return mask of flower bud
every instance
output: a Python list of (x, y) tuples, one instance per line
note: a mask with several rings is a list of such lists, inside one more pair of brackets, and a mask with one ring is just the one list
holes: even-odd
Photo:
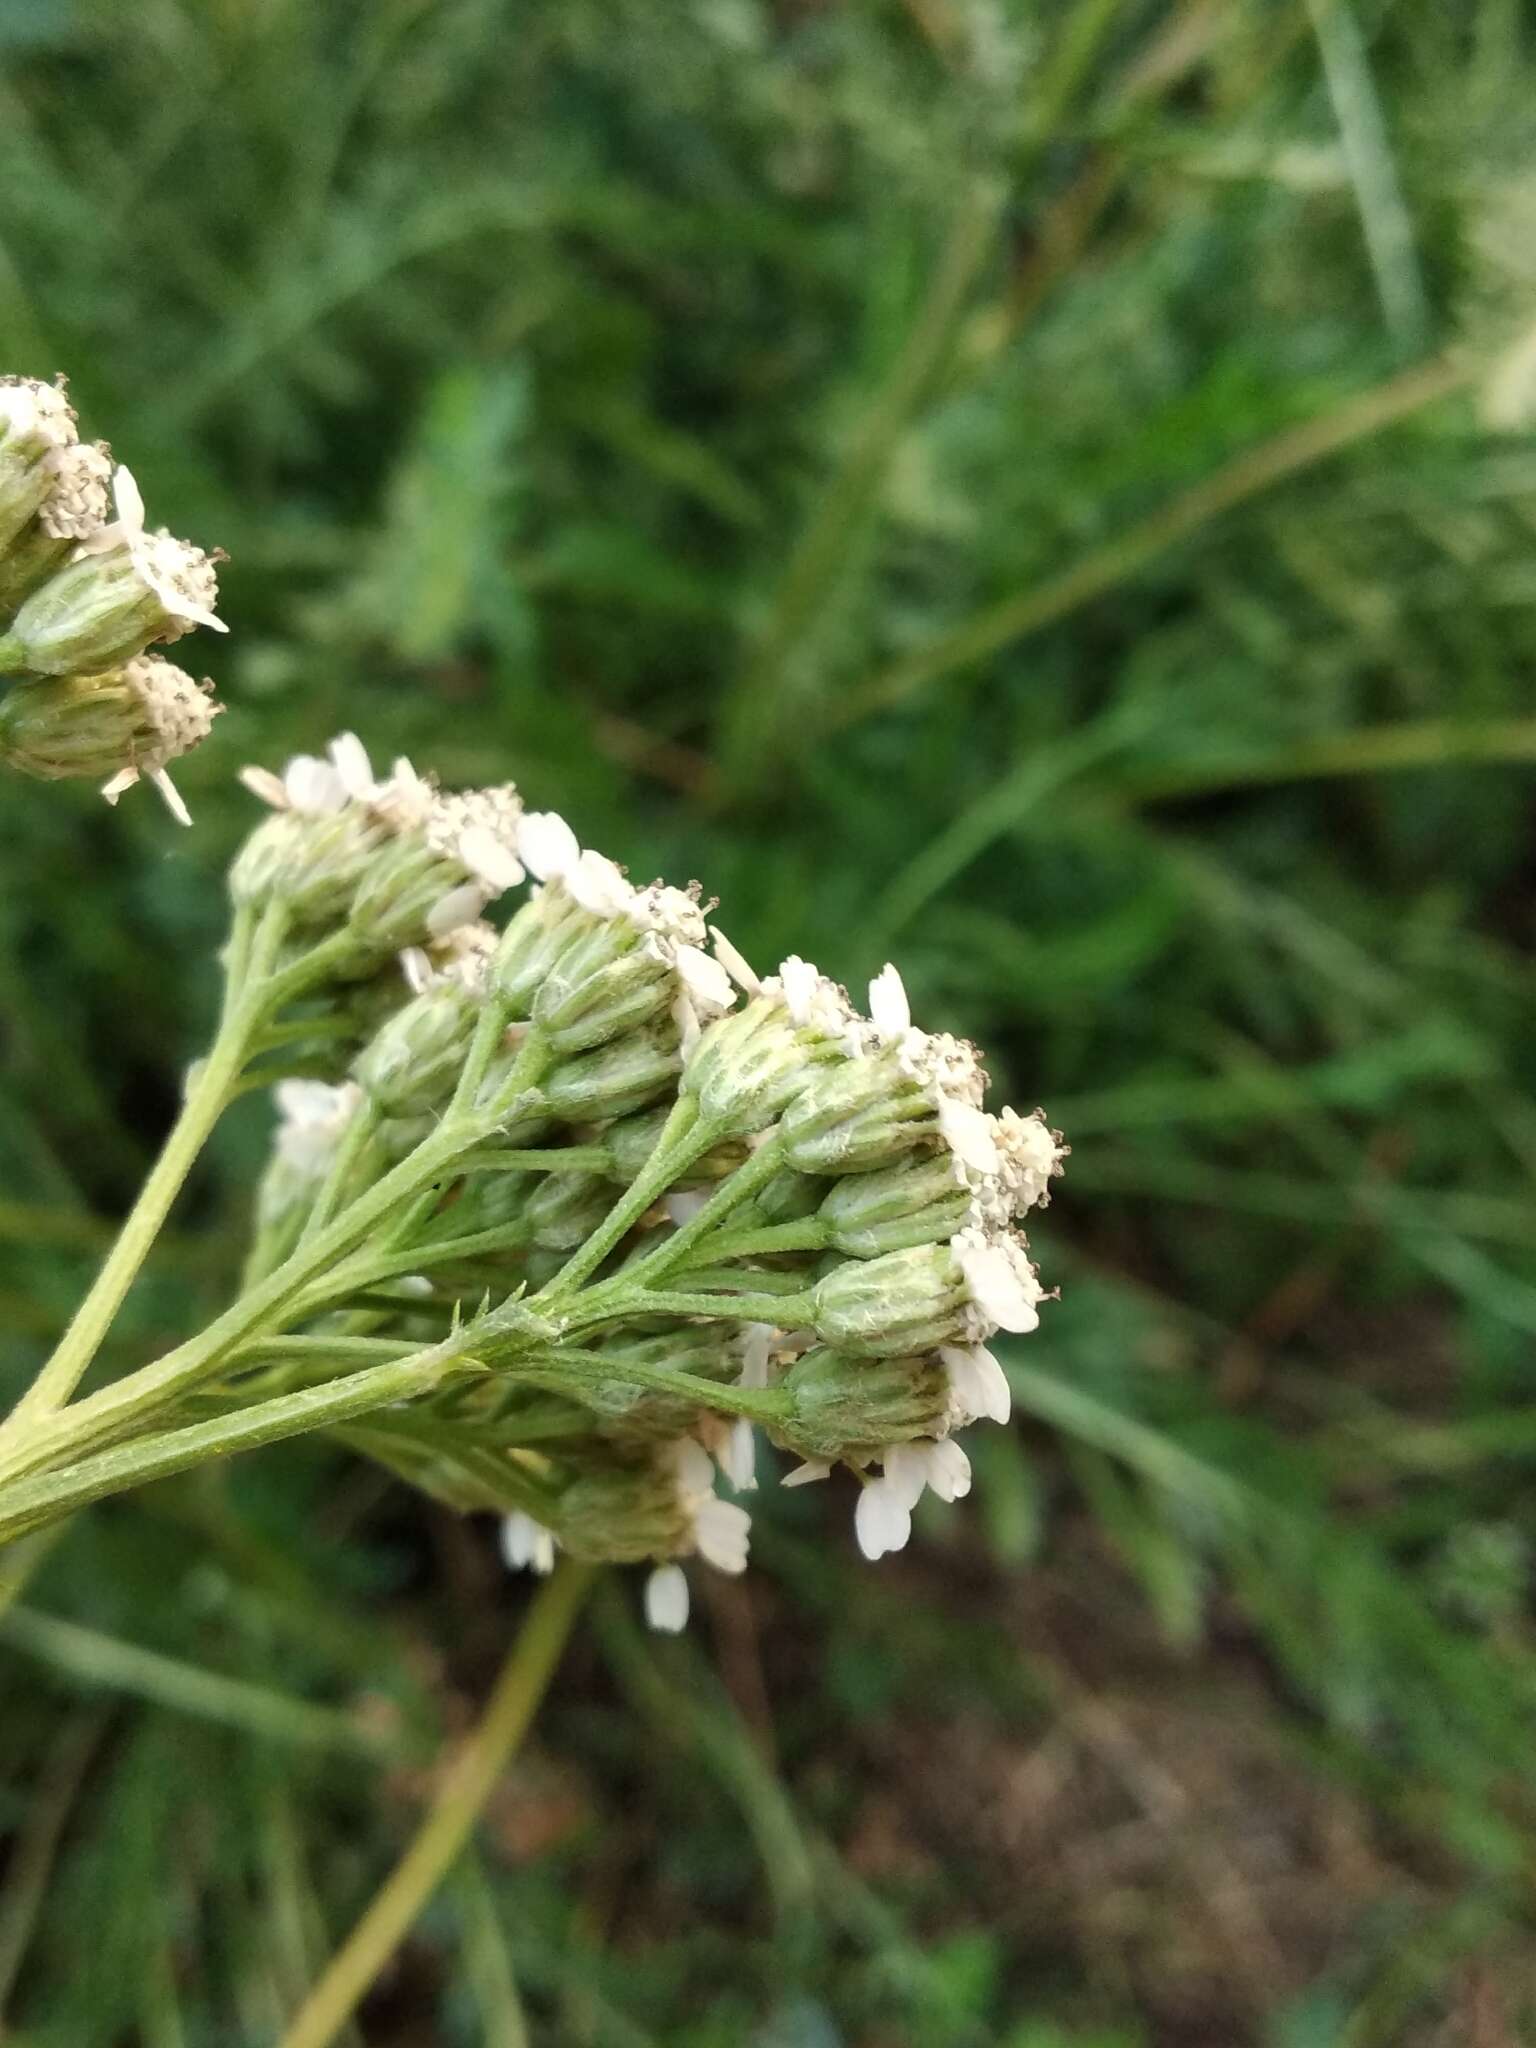
[(862, 1459), (878, 1455), (884, 1446), (943, 1432), (950, 1399), (950, 1381), (944, 1366), (932, 1356), (866, 1358), (818, 1346), (797, 1359), (777, 1385), (795, 1397), (791, 1416), (774, 1424), (773, 1435), (800, 1457), (811, 1460)]
[(184, 807), (163, 776), (166, 766), (206, 737), (219, 708), (209, 700), (208, 689), (167, 661), (144, 655), (102, 675), (28, 678), (16, 683), (0, 701), (0, 756), (13, 768), (40, 779), (85, 778), (102, 781), (111, 799), (141, 777), (157, 780), (174, 812), (186, 822)]
[(948, 1245), (925, 1245), (867, 1260), (852, 1260), (835, 1267), (818, 1282), (814, 1291), (814, 1322), (819, 1335), (831, 1346), (860, 1356), (891, 1356), (929, 1351), (944, 1343), (963, 1340), (969, 1333), (966, 1279)]
[(580, 946), (602, 923), (575, 903), (563, 889), (545, 886), (536, 890), (506, 924), (492, 968), (492, 986), (511, 1018), (528, 1019), (539, 989), (568, 952)]
[[(388, 953), (443, 938), (458, 926), (476, 921), (487, 903), (524, 878), (513, 849), (521, 805), (511, 785), (430, 798), (423, 817), (416, 807), (416, 789), (396, 789), (385, 783), (368, 800), (369, 809), (393, 828), (389, 840), (361, 877), (349, 907), (348, 922), (363, 943)], [(420, 787), (407, 763), (398, 765), (394, 781), (404, 782), (403, 770)]]
[(682, 1061), (671, 1035), (652, 1031), (630, 1034), (592, 1052), (566, 1057), (551, 1068), (539, 1087), (548, 1111), (563, 1119), (583, 1122), (602, 1121), (648, 1107), (673, 1086)]
[(878, 1172), (854, 1172), (836, 1182), (818, 1210), (830, 1233), (828, 1241), (840, 1253), (865, 1260), (908, 1248), (947, 1241), (968, 1222), (973, 1198), (963, 1173), (950, 1153), (946, 1151), (912, 1158)]
[(422, 1115), (440, 1106), (452, 1093), (483, 1006), (483, 999), (456, 982), (446, 981), (434, 985), (388, 1018), (354, 1063), (353, 1075), (381, 1113), (392, 1118)]
[[(617, 1440), (671, 1441), (691, 1430), (700, 1419), (699, 1399), (690, 1393), (672, 1393), (605, 1377), (601, 1366), (594, 1365), (579, 1388), (568, 1390), (600, 1419), (601, 1432)], [(741, 1360), (720, 1323), (675, 1323), (662, 1330), (627, 1331), (604, 1340), (597, 1348), (602, 1357), (650, 1369), (683, 1372), (725, 1386), (736, 1382)]]
[(614, 1203), (614, 1188), (603, 1176), (588, 1172), (540, 1173), (532, 1177), (539, 1184), (526, 1192), (521, 1213), (532, 1244), (543, 1250), (569, 1251), (583, 1243), (606, 1218)]
[(816, 1213), (825, 1195), (827, 1185), (823, 1179), (786, 1168), (777, 1173), (759, 1189), (754, 1197), (737, 1211), (733, 1228), (748, 1228), (800, 1221)]
[(885, 1165), (922, 1143), (938, 1141), (938, 1116), (924, 1089), (889, 1055), (873, 1054), (842, 1061), (816, 1071), (783, 1112), (782, 1133), (787, 1162), (805, 1172), (854, 1173)]
[[(599, 1139), (608, 1156), (609, 1176), (622, 1185), (632, 1184), (649, 1160), (672, 1111), (669, 1103), (613, 1121)], [(736, 1169), (749, 1154), (741, 1141), (726, 1139), (694, 1163), (677, 1185), (680, 1189), (718, 1181)]]
[(660, 1453), (636, 1462), (620, 1462), (617, 1456), (582, 1473), (563, 1490), (559, 1504), (558, 1536), (562, 1546), (578, 1561), (636, 1563), (684, 1555), (692, 1548), (693, 1514), (690, 1499), (677, 1487), (672, 1458)]
[(28, 595), (64, 565), (75, 546), (99, 532), (107, 522), (112, 461), (106, 443), (77, 443), (54, 450), (41, 467), (47, 471), (46, 490), (34, 513), (6, 547), (0, 543), (0, 618), (8, 618)]
[(142, 502), (129, 471), (120, 467), (113, 482), (118, 518), (79, 544), (75, 559), (30, 594), (0, 639), (0, 670), (25, 669), (40, 674), (88, 673), (128, 661), (155, 641), (173, 641), (200, 624), (226, 630), (212, 610), (217, 600), (216, 558), (164, 531), (147, 533)]
[(62, 379), (54, 384), (9, 375), (0, 379), (0, 549), (6, 548), (26, 526), (50, 492), (57, 458), (77, 441), (76, 417), (65, 396)]
[(841, 1048), (815, 1026), (798, 1024), (783, 1000), (766, 986), (764, 993), (709, 1025), (689, 1052), (682, 1080), (683, 1089), (697, 1098), (704, 1120), (737, 1133), (748, 1134), (769, 1127), (806, 1084), (817, 1062), (835, 1059)]
[(717, 1569), (735, 1574), (746, 1567), (750, 1522), (743, 1508), (713, 1496), (714, 1469), (708, 1454), (692, 1438), (685, 1437), (661, 1446), (644, 1463), (613, 1463), (589, 1469), (567, 1487), (560, 1501), (559, 1539), (572, 1554), (589, 1561), (638, 1562), (698, 1554)]

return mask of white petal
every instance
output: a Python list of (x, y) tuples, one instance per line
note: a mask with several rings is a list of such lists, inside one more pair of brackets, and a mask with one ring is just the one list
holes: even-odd
[(411, 947), (403, 950), (399, 956), (399, 962), (405, 982), (413, 995), (420, 995), (433, 985), (436, 977), (430, 957), (424, 948)]
[(679, 991), (671, 1006), (672, 1021), (678, 1033), (678, 1047), (681, 1057), (688, 1058), (702, 1035), (702, 1027), (698, 1014), (685, 991)]
[(765, 1389), (769, 1384), (769, 1368), (771, 1351), (776, 1334), (776, 1327), (759, 1322), (743, 1325), (738, 1333), (737, 1344), (742, 1361), (737, 1384), (746, 1389)]
[(141, 492), (130, 470), (124, 465), (118, 465), (113, 478), (113, 500), (118, 522), (124, 531), (124, 537), (142, 535), (145, 522), (145, 507)]
[(758, 993), (761, 987), (760, 978), (738, 950), (718, 927), (709, 927), (716, 955), (730, 977), (742, 991), (750, 996)]
[(997, 1175), (1002, 1163), (994, 1131), (994, 1120), (982, 1110), (942, 1093), (938, 1102), (938, 1121), (941, 1134), (950, 1148), (965, 1165), (980, 1173)]
[(908, 1511), (915, 1507), (929, 1481), (931, 1444), (926, 1441), (889, 1446), (882, 1457), (885, 1486), (894, 1498), (898, 1499)]
[(339, 812), (348, 800), (346, 787), (340, 775), (331, 763), (312, 756), (298, 756), (288, 763), (283, 778), (289, 807), (308, 816)]
[(910, 1006), (901, 976), (893, 964), (887, 963), (869, 986), (870, 1019), (882, 1036), (890, 1038), (901, 1037), (911, 1026)]
[(635, 894), (617, 864), (589, 848), (561, 878), (571, 896), (581, 907), (598, 916), (616, 916), (627, 909)]
[(965, 1452), (952, 1438), (928, 1445), (927, 1468), (927, 1485), (941, 1500), (951, 1502), (968, 1494), (972, 1483), (971, 1467)]
[(673, 1191), (664, 1198), (664, 1206), (670, 1221), (680, 1227), (692, 1220), (710, 1200), (710, 1190)]
[(993, 1355), (982, 1344), (965, 1347), (943, 1347), (939, 1355), (948, 1373), (957, 1427), (984, 1417), (1005, 1425), (1011, 1416), (1011, 1390), (1003, 1369)]
[(501, 1530), (501, 1549), (506, 1564), (512, 1570), (531, 1569), (541, 1575), (547, 1575), (553, 1568), (555, 1546), (552, 1532), (524, 1511), (515, 1510), (504, 1518)]
[(714, 1481), (714, 1469), (711, 1459), (703, 1447), (691, 1438), (682, 1438), (672, 1446), (672, 1456), (678, 1489), (684, 1500), (691, 1507), (712, 1494)]
[(798, 956), (791, 956), (780, 963), (779, 976), (785, 1005), (794, 1023), (802, 1028), (809, 1023), (812, 1005), (821, 976), (818, 969)]
[(526, 813), (518, 823), (518, 852), (526, 868), (544, 882), (564, 875), (576, 866), (581, 850), (572, 828), (558, 813)]
[(470, 882), (448, 892), (433, 905), (425, 920), (427, 932), (433, 938), (440, 939), (462, 926), (477, 920), (485, 906), (485, 892), (478, 883)]
[(135, 768), (129, 767), (121, 770), (101, 786), (101, 794), (108, 803), (115, 806), (121, 795), (136, 784), (139, 779), (139, 771)]
[(1022, 1253), (1007, 1241), (971, 1242), (958, 1238), (953, 1245), (974, 1306), (995, 1326), (1018, 1334), (1038, 1328), (1040, 1287)]
[(290, 799), (284, 780), (264, 767), (251, 765), (240, 769), (238, 780), (263, 802), (275, 810), (287, 810), (290, 806)]
[(731, 1424), (724, 1438), (718, 1457), (722, 1473), (737, 1491), (756, 1490), (756, 1443), (752, 1423), (745, 1417), (738, 1417)]
[(376, 787), (368, 754), (360, 739), (354, 733), (344, 732), (332, 741), (328, 750), (331, 761), (348, 796), (356, 800), (365, 801), (374, 796)]
[(782, 1487), (797, 1487), (826, 1480), (829, 1476), (832, 1468), (829, 1461), (817, 1459), (803, 1461), (780, 1479)]
[(870, 1482), (862, 1489), (855, 1511), (855, 1530), (860, 1549), (868, 1560), (874, 1561), (905, 1546), (911, 1534), (911, 1511), (883, 1479)]
[(681, 1632), (688, 1621), (690, 1600), (687, 1577), (679, 1565), (670, 1564), (655, 1568), (647, 1578), (644, 1593), (644, 1608), (648, 1626), (655, 1631), (673, 1634)]
[(717, 1570), (734, 1575), (745, 1571), (748, 1559), (750, 1532), (750, 1517), (744, 1508), (711, 1496), (701, 1503), (695, 1515), (694, 1534), (698, 1553)]
[(706, 1008), (716, 1011), (727, 1011), (734, 1003), (734, 991), (730, 977), (723, 966), (700, 948), (686, 943), (676, 947), (676, 964), (679, 975), (690, 995)]
[(459, 835), (456, 851), (464, 866), (497, 894), (516, 886), (524, 879), (524, 868), (511, 848), (493, 831), (484, 825), (471, 825)]
[(149, 771), (148, 778), (160, 794), (169, 812), (176, 821), (184, 826), (190, 827), (192, 822), (191, 816), (183, 799), (165, 769), (160, 768)]

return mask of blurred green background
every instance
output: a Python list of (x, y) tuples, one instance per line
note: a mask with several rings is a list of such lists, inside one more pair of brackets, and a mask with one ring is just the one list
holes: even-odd
[[(356, 0), (5, 0), (0, 7), (0, 365), (70, 379), (87, 433), (107, 435), (172, 528), (226, 548), (227, 643), (196, 642), (230, 709), (181, 778), (198, 823), (183, 836), (144, 794), (111, 814), (88, 790), (9, 784), (0, 803), (0, 1325), (13, 1384), (39, 1359), (146, 1166), (211, 1014), (223, 863), (252, 818), (232, 773), (353, 729), (456, 780), (515, 779), (639, 873), (702, 878), (750, 958), (800, 950), (852, 984), (896, 956), (924, 1020), (980, 1039), (1002, 1093), (1067, 1128), (1071, 1171), (1034, 1242), (1063, 1299), (1011, 1357), (1020, 1421), (977, 1442), (977, 1492), (877, 1570), (857, 1560), (843, 1491), (761, 1496), (750, 1578), (713, 1584), (688, 1642), (644, 1640), (627, 1583), (609, 1588), (468, 1859), (368, 2003), (354, 2043), (709, 2048), (1499, 2048), (1533, 2039), (1536, 1334), (1536, 832), (1536, 22), (1522, 0)], [(14, 2041), (87, 2048), (267, 2045), (409, 1835), (442, 1741), (471, 1717), (525, 1603), (492, 1540), (338, 1454), (310, 1445), (99, 1509), (28, 1567), (0, 1629), (0, 1988)], [(119, 1366), (189, 1328), (229, 1284), (268, 1113), (250, 1102), (228, 1120), (117, 1337)]]

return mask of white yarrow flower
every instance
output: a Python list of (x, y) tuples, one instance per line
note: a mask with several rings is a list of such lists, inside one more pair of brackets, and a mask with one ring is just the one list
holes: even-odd
[(964, 1277), (975, 1313), (988, 1325), (1016, 1333), (1027, 1333), (1039, 1327), (1038, 1305), (1044, 1293), (1022, 1247), (1015, 1238), (967, 1230), (951, 1239), (951, 1247)]
[(139, 580), (156, 595), (167, 614), (190, 625), (203, 625), (221, 633), (229, 630), (212, 609), (217, 600), (217, 582), (213, 560), (194, 545), (175, 539), (165, 528), (153, 533), (146, 531), (144, 501), (130, 470), (120, 464), (113, 477), (113, 501), (116, 517), (83, 539), (75, 551), (76, 560), (125, 548)]
[(48, 449), (59, 450), (74, 444), (77, 437), (77, 418), (67, 398), (62, 379), (50, 384), (26, 377), (0, 377), (0, 445), (14, 439), (37, 447), (39, 454)]
[(955, 1156), (972, 1171), (986, 1175), (996, 1175), (1000, 1170), (1002, 1162), (991, 1119), (981, 1109), (947, 1094), (940, 1094), (937, 1111), (940, 1133)]

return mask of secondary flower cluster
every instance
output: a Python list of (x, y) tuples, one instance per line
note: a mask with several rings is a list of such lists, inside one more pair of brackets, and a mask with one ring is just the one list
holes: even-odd
[[(585, 1559), (651, 1563), (646, 1609), (656, 1627), (679, 1627), (687, 1613), (686, 1558), (739, 1572), (749, 1547), (745, 1495), (757, 1482), (759, 1432), (798, 1460), (783, 1483), (806, 1484), (845, 1466), (857, 1478), (856, 1537), (871, 1559), (901, 1547), (923, 1492), (954, 1501), (971, 1483), (957, 1431), (1009, 1415), (1009, 1384), (988, 1340), (1036, 1328), (1043, 1291), (1017, 1223), (1047, 1197), (1064, 1149), (1041, 1115), (985, 1109), (986, 1076), (971, 1045), (915, 1026), (894, 966), (871, 984), (867, 1016), (814, 965), (794, 957), (760, 979), (716, 928), (697, 887), (637, 886), (554, 815), (526, 812), (511, 786), (445, 796), (403, 761), (382, 779), (349, 735), (328, 754), (244, 778), (273, 811), (235, 860), (231, 888), (245, 918), (279, 916), (287, 943), (328, 964), (285, 1026), (293, 1073), (277, 1089), (281, 1121), (260, 1198), (249, 1279), (301, 1270), (304, 1284), (282, 1328), (305, 1331), (305, 1364), (268, 1365), (244, 1386), (264, 1394), (337, 1369), (325, 1349), (441, 1344), (490, 1301), (519, 1305), (516, 1343), (486, 1350), (485, 1370), (345, 1425), (346, 1440), (456, 1507), (500, 1511), (509, 1563), (546, 1570), (559, 1547)], [(302, 1251), (334, 1218), (380, 1217), (319, 1272)], [(499, 931), (483, 913), (526, 879), (530, 892)]]
[(146, 526), (143, 501), (130, 471), (114, 465), (106, 442), (83, 443), (62, 383), (0, 377), (0, 679), (13, 678), (0, 703), (0, 758), (22, 773), (45, 779), (84, 777), (99, 780), (110, 802), (141, 778), (155, 783), (177, 820), (190, 823), (167, 767), (206, 736), (216, 711), (206, 686), (148, 648), (175, 641), (199, 625), (225, 630), (216, 616), (216, 556)]

